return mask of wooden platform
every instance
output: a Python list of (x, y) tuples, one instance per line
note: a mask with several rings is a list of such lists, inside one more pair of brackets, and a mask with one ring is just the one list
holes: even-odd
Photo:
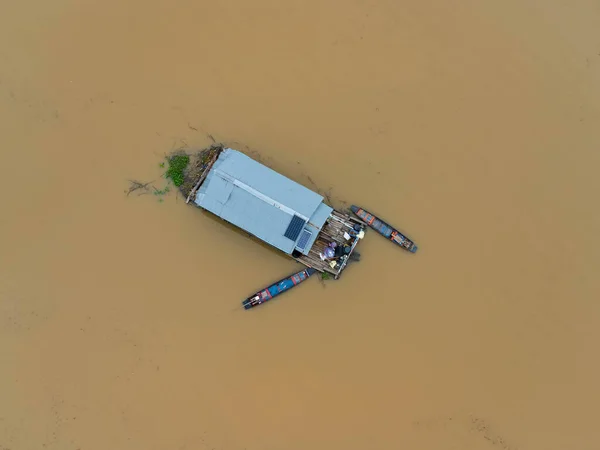
[(360, 224), (360, 221), (340, 212), (334, 210), (320, 232), (308, 255), (303, 255), (295, 259), (308, 267), (312, 267), (321, 272), (326, 272), (331, 274), (337, 279), (347, 264), (347, 260), (341, 262), (340, 267), (332, 268), (329, 264), (331, 260), (327, 260), (323, 261), (319, 256), (331, 242), (336, 242), (339, 246), (350, 244), (352, 247), (351, 254), (359, 240), (357, 237), (353, 237), (349, 240), (344, 239), (344, 233), (350, 232), (355, 224)]

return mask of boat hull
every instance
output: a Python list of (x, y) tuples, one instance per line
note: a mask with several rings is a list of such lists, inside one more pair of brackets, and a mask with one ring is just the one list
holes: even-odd
[(306, 280), (312, 275), (317, 272), (315, 268), (308, 268), (282, 279), (270, 286), (254, 294), (242, 302), (243, 308), (248, 309), (257, 306), (268, 301), (284, 292), (285, 292), (296, 286)]
[(386, 238), (409, 252), (414, 253), (417, 251), (417, 247), (414, 242), (394, 228), (376, 216), (360, 207), (353, 205), (352, 204), (351, 209), (353, 213), (373, 229)]

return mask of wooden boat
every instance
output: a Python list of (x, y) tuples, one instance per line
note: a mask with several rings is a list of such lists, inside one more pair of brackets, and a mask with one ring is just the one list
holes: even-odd
[(351, 211), (368, 225), (385, 237), (398, 245), (404, 249), (414, 253), (417, 251), (417, 247), (414, 242), (394, 228), (371, 213), (357, 206), (353, 205), (351, 207)]
[(260, 291), (243, 301), (242, 304), (246, 310), (259, 305), (296, 286), (307, 279), (316, 272), (316, 269), (309, 267), (301, 271), (293, 274)]

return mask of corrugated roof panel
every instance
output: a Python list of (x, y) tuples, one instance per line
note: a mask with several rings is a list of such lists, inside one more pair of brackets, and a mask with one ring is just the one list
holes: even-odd
[(295, 246), (295, 242), (285, 237), (284, 234), (292, 217), (281, 210), (271, 207), (243, 190), (236, 187), (232, 192), (227, 203), (223, 207), (220, 216), (225, 220), (243, 229), (264, 241), (287, 253), (291, 253)]
[(323, 200), (322, 196), (265, 166), (242, 153), (232, 149), (225, 149), (221, 154), (213, 167), (244, 183), (252, 188), (284, 205), (307, 218), (311, 216)]
[(310, 218), (309, 223), (316, 227), (321, 228), (324, 224), (327, 219), (331, 214), (334, 209), (324, 203), (321, 203)]
[[(289, 254), (293, 251), (300, 236), (304, 236), (303, 230), (307, 230), (311, 233), (301, 240), (305, 248), (299, 250), (306, 254), (312, 246), (320, 229), (332, 210), (329, 206), (323, 204), (321, 196), (277, 173), (235, 150), (226, 149), (219, 157), (199, 190), (195, 200), (196, 204), (259, 238), (273, 246)], [(311, 223), (306, 223), (305, 219), (310, 219)]]
[(233, 183), (218, 176), (213, 176), (205, 191), (205, 195), (210, 196), (214, 200), (225, 205), (234, 187)]

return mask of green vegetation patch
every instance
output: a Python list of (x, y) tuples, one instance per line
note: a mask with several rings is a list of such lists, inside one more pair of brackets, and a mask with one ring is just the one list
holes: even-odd
[(184, 171), (189, 164), (190, 158), (188, 155), (175, 155), (168, 158), (169, 167), (166, 172), (165, 176), (173, 181), (174, 185), (178, 187), (184, 183)]
[(161, 196), (165, 195), (170, 192), (170, 190), (169, 186), (166, 186), (164, 189), (160, 190), (154, 187), (154, 195), (157, 196)]

